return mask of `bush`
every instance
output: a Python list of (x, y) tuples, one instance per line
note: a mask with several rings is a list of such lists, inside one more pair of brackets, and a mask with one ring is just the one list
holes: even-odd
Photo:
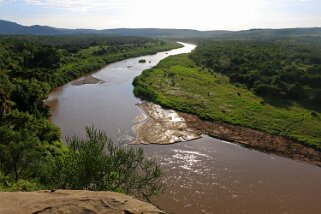
[(264, 96), (269, 96), (284, 97), (285, 95), (286, 94), (282, 93), (282, 90), (276, 86), (272, 85), (262, 84), (260, 85), (258, 85), (255, 89), (254, 87), (254, 92), (259, 95)]
[(36, 182), (25, 180), (21, 180), (16, 181), (9, 176), (10, 175), (5, 175), (4, 173), (0, 171), (0, 191), (34, 191), (40, 189), (40, 187), (38, 183)]
[(86, 189), (96, 191), (115, 191), (129, 194), (141, 199), (149, 201), (152, 196), (158, 193), (163, 189), (163, 185), (159, 180), (162, 174), (161, 170), (154, 160), (149, 160), (145, 158), (142, 149), (127, 149), (117, 146), (108, 138), (104, 132), (95, 130), (93, 127), (89, 128), (87, 126), (86, 130), (87, 136), (87, 140), (81, 140), (76, 137), (67, 139), (70, 149), (67, 154), (61, 157), (53, 159), (49, 173), (48, 179), (49, 183), (53, 188), (74, 189)]

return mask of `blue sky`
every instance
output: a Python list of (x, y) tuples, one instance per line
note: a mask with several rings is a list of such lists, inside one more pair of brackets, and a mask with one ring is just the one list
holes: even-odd
[(321, 0), (196, 0), (90, 0), (0, 0), (0, 19), (14, 21), (24, 25), (32, 25), (36, 24), (70, 28), (90, 28), (101, 29), (123, 27), (148, 27), (171, 28), (186, 28), (202, 30), (216, 30), (220, 29), (233, 30), (238, 30), (254, 28), (275, 28), (298, 27), (321, 27)]

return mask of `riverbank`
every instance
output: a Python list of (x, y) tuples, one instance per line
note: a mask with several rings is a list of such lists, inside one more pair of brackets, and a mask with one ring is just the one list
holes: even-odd
[(180, 114), (188, 121), (189, 127), (194, 128), (201, 132), (217, 138), (239, 143), (258, 150), (283, 156), (310, 162), (320, 166), (321, 130), (321, 123), (319, 112), (316, 116), (310, 115), (308, 110), (295, 103), (287, 107), (277, 106), (267, 103), (261, 98), (256, 96), (250, 91), (242, 87), (230, 84), (228, 78), (218, 74), (214, 74), (200, 67), (196, 66), (194, 62), (188, 58), (188, 55), (182, 55), (164, 59), (159, 65), (152, 69), (146, 71), (134, 81), (135, 91), (135, 95), (154, 102), (163, 106), (183, 112), (190, 113), (199, 117), (182, 113)]
[[(122, 47), (125, 45), (114, 48), (115, 50), (111, 52), (106, 51), (108, 48), (108, 46), (95, 46), (80, 50), (77, 54), (72, 54), (64, 60), (68, 63), (66, 63), (61, 65), (57, 70), (55, 74), (53, 79), (54, 81), (50, 82), (51, 89), (61, 86), (66, 83), (77, 79), (85, 75), (88, 75), (97, 71), (101, 69), (109, 64), (119, 61), (127, 59), (151, 54), (155, 54), (159, 52), (166, 51), (183, 47), (181, 44), (174, 42), (166, 42), (154, 41), (152, 42), (148, 42), (142, 46), (135, 46), (135, 44), (131, 47), (132, 44), (127, 44), (126, 48)], [(89, 84), (94, 83), (98, 82), (92, 78), (89, 80)], [(87, 79), (85, 77), (85, 85)], [(81, 81), (79, 84), (83, 84)]]
[(179, 112), (178, 114), (183, 117), (186, 122), (187, 126), (191, 129), (196, 130), (200, 134), (205, 134), (210, 136), (216, 138), (235, 143), (239, 144), (248, 148), (268, 153), (290, 158), (296, 160), (304, 161), (314, 165), (321, 166), (321, 152), (318, 151), (312, 148), (307, 147), (294, 141), (281, 136), (273, 135), (248, 128), (224, 123), (216, 121), (208, 121), (202, 120), (195, 115)]
[(209, 121), (203, 120), (196, 116), (191, 114), (165, 109), (158, 105), (148, 102), (144, 102), (138, 105), (144, 112), (146, 115), (143, 114), (138, 117), (139, 118), (133, 128), (136, 134), (136, 138), (133, 144), (156, 144), (165, 145), (198, 139), (204, 134), (219, 139), (239, 144), (248, 148), (268, 153), (290, 158), (294, 160), (304, 161), (321, 167), (321, 152), (314, 150), (287, 138), (280, 136), (273, 135), (248, 128), (224, 123), (216, 121)]

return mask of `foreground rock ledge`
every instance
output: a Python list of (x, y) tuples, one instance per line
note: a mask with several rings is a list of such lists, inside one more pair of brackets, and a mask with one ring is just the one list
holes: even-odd
[(39, 213), (88, 213), (92, 214), (97, 213), (120, 214), (160, 214), (164, 213), (152, 205), (138, 200), (126, 195), (112, 192), (96, 192), (80, 190), (57, 190), (53, 192), (49, 191), (23, 192), (0, 192), (0, 213), (7, 214), (12, 213), (19, 214), (30, 213), (34, 214)]

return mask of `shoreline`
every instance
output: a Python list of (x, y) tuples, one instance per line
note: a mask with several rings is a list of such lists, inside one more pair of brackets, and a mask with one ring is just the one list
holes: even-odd
[[(168, 47), (155, 47), (155, 49), (147, 50), (135, 50), (138, 51), (133, 53), (129, 56), (125, 57), (121, 56), (117, 56), (117, 54), (111, 55), (111, 57), (115, 57), (116, 58), (109, 60), (111, 61), (106, 62), (102, 65), (97, 68), (87, 70), (76, 76), (71, 79), (67, 79), (63, 80), (60, 84), (51, 86), (49, 91), (48, 96), (55, 90), (68, 84), (71, 84), (79, 79), (80, 81), (84, 78), (91, 76), (94, 78), (92, 75), (96, 73), (105, 67), (113, 63), (119, 62), (125, 60), (131, 59), (132, 58), (143, 57), (147, 55), (153, 55), (162, 52), (170, 51), (173, 50), (183, 48), (184, 46), (178, 42), (176, 42), (172, 44), (168, 42)], [(95, 84), (99, 83), (92, 79), (91, 81), (90, 79), (88, 84)], [(79, 85), (82, 85), (81, 81)], [(180, 44), (177, 46), (174, 45)], [(103, 83), (104, 81), (100, 82)]]
[(238, 144), (250, 149), (254, 149), (265, 153), (278, 155), (279, 156), (290, 158), (294, 160), (302, 161), (317, 166), (321, 167), (321, 152), (309, 147), (303, 145), (293, 140), (280, 136), (273, 135), (245, 127), (228, 124), (220, 121), (208, 121), (202, 120), (197, 116), (192, 114), (176, 111), (183, 118), (184, 118), (188, 127), (195, 130), (200, 134), (205, 134), (211, 137), (219, 139)]
[[(151, 144), (166, 145), (198, 139), (204, 134), (217, 139), (240, 145), (249, 149), (254, 149), (258, 151), (283, 157), (289, 158), (293, 160), (300, 161), (321, 167), (321, 152), (309, 147), (303, 145), (293, 140), (281, 136), (273, 135), (246, 127), (228, 124), (221, 121), (208, 121), (200, 119), (197, 115), (182, 112), (165, 108), (163, 108), (157, 104), (150, 102), (144, 102), (136, 105), (143, 110), (144, 118), (133, 124), (133, 130), (136, 134), (135, 140), (129, 144), (135, 145), (140, 144), (146, 145)], [(178, 118), (182, 119), (179, 123), (168, 120), (168, 112), (173, 112), (177, 114)], [(184, 139), (176, 136), (185, 136)], [(191, 135), (194, 137), (185, 137)]]

